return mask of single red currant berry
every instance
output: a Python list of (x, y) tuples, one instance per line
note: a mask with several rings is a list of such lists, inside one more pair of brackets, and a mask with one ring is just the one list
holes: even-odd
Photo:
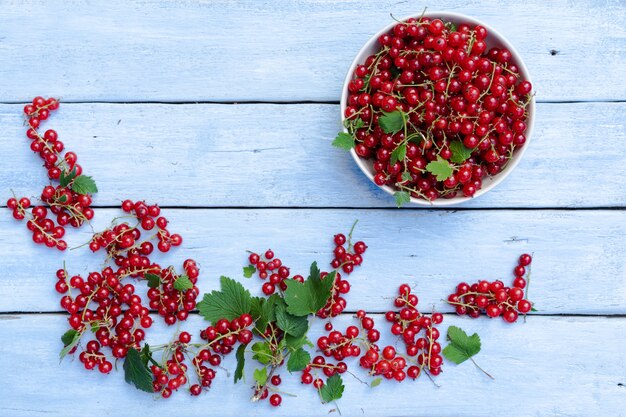
[(193, 396), (198, 396), (201, 394), (202, 390), (201, 386), (197, 384), (195, 384), (190, 387), (190, 394)]
[(191, 339), (191, 335), (187, 332), (181, 332), (179, 336), (179, 341), (182, 343), (186, 344), (190, 343)]
[(282, 381), (279, 375), (273, 375), (271, 379), (271, 383), (276, 386), (278, 386), (280, 385)]
[(334, 237), (334, 241), (337, 246), (340, 246), (346, 243), (346, 239), (345, 235), (341, 234), (336, 234)]
[(519, 259), (519, 264), (524, 267), (530, 265), (530, 264), (532, 261), (532, 257), (528, 254), (522, 254)]
[(282, 397), (278, 394), (272, 394), (274, 395), (270, 396), (270, 404), (275, 407), (277, 407), (281, 404), (282, 400)]

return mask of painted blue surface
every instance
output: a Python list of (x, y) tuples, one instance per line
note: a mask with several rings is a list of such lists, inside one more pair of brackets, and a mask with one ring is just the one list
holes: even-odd
[[(36, 194), (46, 179), (24, 136), (19, 104), (39, 94), (60, 96), (65, 102), (49, 123), (99, 184), (96, 206), (112, 207), (128, 196), (160, 203), (186, 242), (161, 262), (176, 264), (191, 256), (202, 263), (201, 291), (216, 289), (218, 275), (239, 276), (246, 249), (260, 250), (271, 247), (296, 270), (304, 270), (312, 260), (327, 263), (331, 234), (347, 229), (358, 218), (357, 235), (370, 245), (364, 266), (353, 275), (348, 307), (384, 314), (393, 290), (402, 282), (411, 283), (425, 308), (449, 309), (441, 302), (459, 280), (508, 279), (519, 253), (535, 252), (531, 297), (540, 311), (512, 327), (498, 320), (470, 320), (446, 314), (442, 331), (451, 323), (481, 334), (484, 348), (476, 359), (497, 379), (490, 381), (469, 364), (446, 364), (437, 389), (425, 377), (414, 383), (385, 383), (373, 390), (347, 376), (346, 395), (338, 404), (344, 416), (554, 416), (623, 415), (626, 409), (626, 318), (626, 187), (624, 182), (626, 86), (621, 80), (626, 60), (626, 5), (621, 1), (483, 2), (444, 0), (428, 7), (470, 14), (493, 25), (517, 46), (534, 78), (538, 101), (535, 135), (521, 165), (495, 190), (456, 210), (394, 209), (389, 197), (369, 183), (348, 155), (329, 146), (339, 126), (338, 99), (344, 73), (360, 45), (389, 20), (389, 12), (400, 16), (421, 11), (422, 5), (410, 2), (314, 1), (110, 1), (104, 6), (85, 1), (0, 1), (0, 155), (4, 156), (0, 180), (2, 193)], [(82, 370), (77, 360), (58, 364), (59, 337), (67, 325), (53, 290), (54, 272), (65, 258), (71, 271), (84, 272), (101, 261), (83, 249), (60, 255), (31, 243), (27, 231), (2, 208), (0, 228), (0, 417), (29, 416), (136, 415), (326, 415), (334, 406), (321, 406), (313, 390), (302, 389), (296, 377), (283, 376), (285, 390), (298, 393), (298, 399), (286, 398), (279, 410), (248, 402), (249, 384), (235, 385), (222, 373), (211, 391), (194, 400), (181, 392), (169, 401), (153, 401), (151, 396), (128, 388), (119, 372), (107, 377)], [(102, 228), (119, 211), (100, 207), (93, 227)], [(159, 324), (147, 334), (149, 342), (166, 340), (172, 331)], [(88, 240), (88, 230), (68, 234), (71, 247)], [(196, 315), (184, 327), (193, 331), (202, 325)], [(338, 327), (346, 327), (352, 319), (344, 314)], [(244, 284), (258, 293), (258, 279)]]

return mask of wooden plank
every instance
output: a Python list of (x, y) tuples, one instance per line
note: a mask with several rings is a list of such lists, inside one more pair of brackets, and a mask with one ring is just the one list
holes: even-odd
[[(432, 305), (450, 311), (442, 302), (461, 280), (500, 279), (511, 283), (513, 269), (521, 252), (535, 252), (530, 296), (541, 314), (626, 314), (626, 265), (624, 261), (626, 250), (626, 211), (609, 210), (587, 211), (538, 211), (510, 210), (452, 212), (448, 211), (370, 210), (199, 209), (195, 210), (169, 209), (163, 212), (170, 221), (170, 231), (182, 233), (185, 240), (182, 247), (165, 256), (153, 258), (161, 264), (180, 266), (185, 258), (195, 258), (203, 268), (199, 288), (204, 292), (218, 287), (220, 274), (240, 279), (255, 293), (260, 293), (261, 281), (257, 278), (247, 280), (242, 277), (242, 266), (246, 264), (246, 250), (263, 251), (271, 247), (295, 273), (307, 273), (310, 263), (317, 260), (321, 266), (329, 266), (333, 234), (348, 231), (355, 219), (359, 219), (354, 239), (363, 239), (369, 246), (363, 266), (351, 276), (352, 289), (348, 297), (350, 311), (363, 308), (369, 311), (384, 312), (391, 305), (389, 300), (401, 283), (407, 282), (414, 287), (426, 310)], [(64, 253), (33, 245), (24, 224), (15, 222), (6, 212), (0, 219), (0, 311), (59, 311), (58, 296), (54, 291), (55, 273), (65, 259), (70, 273), (84, 273), (102, 267), (103, 257), (94, 255), (86, 247)], [(95, 229), (100, 230), (122, 211), (101, 208), (96, 214)], [(68, 238), (71, 248), (89, 240), (89, 228), (83, 228), (80, 233), (69, 231)], [(143, 294), (145, 285), (139, 285)]]
[[(392, 0), (382, 2), (307, 0), (290, 1), (250, 0), (205, 2), (152, 0), (140, 2), (108, 1), (105, 8), (86, 0), (68, 2), (61, 0), (50, 1), (28, 0), (3, 3), (0, 9), (0, 46), (4, 60), (0, 72), (0, 101), (21, 102), (39, 94), (55, 94), (72, 101), (289, 101), (312, 100), (337, 101), (344, 76), (353, 58), (367, 39), (391, 21), (389, 12), (398, 17), (421, 13), (423, 5)], [(621, 1), (600, 2), (589, 0), (574, 2), (537, 0), (494, 4), (454, 0), (441, 0), (434, 6), (442, 10), (460, 12), (479, 18), (501, 31), (517, 48), (528, 65), (535, 82), (539, 100), (626, 100), (626, 84), (619, 82), (607, 83), (608, 80), (620, 80), (626, 63), (625, 6)]]
[[(364, 176), (348, 154), (329, 145), (339, 129), (338, 106), (314, 104), (290, 105), (252, 104), (247, 105), (64, 104), (44, 128), (55, 128), (68, 148), (76, 151), (86, 172), (97, 180), (100, 191), (94, 204), (108, 206), (117, 205), (122, 197), (143, 198), (171, 206), (312, 207), (394, 207), (393, 198), (379, 189)], [(624, 117), (626, 103), (581, 103), (577, 104), (539, 104), (535, 134), (523, 161), (503, 183), (487, 194), (461, 207), (591, 207), (626, 206), (626, 191), (620, 173), (626, 164), (626, 153), (622, 152), (626, 137)], [(4, 128), (4, 139), (0, 144), (0, 153), (10, 156), (12, 162), (0, 174), (0, 189), (32, 194), (41, 189), (46, 178), (39, 159), (29, 151), (19, 105), (0, 105), (0, 123)]]
[[(449, 324), (458, 325), (470, 332), (478, 332), (482, 340), (482, 349), (475, 360), (496, 378), (492, 382), (468, 362), (457, 366), (448, 362), (444, 364), (444, 371), (436, 380), (441, 387), (437, 389), (425, 376), (414, 382), (385, 381), (372, 390), (349, 375), (343, 375), (346, 386), (344, 397), (337, 404), (344, 416), (421, 416), (444, 415), (467, 416), (484, 415), (487, 409), (490, 415), (525, 416), (564, 416), (619, 415), (626, 407), (623, 383), (626, 372), (626, 353), (619, 342), (626, 331), (626, 319), (547, 317), (532, 317), (524, 324), (507, 325), (500, 321), (462, 319), (446, 317), (440, 329), (444, 335)], [(0, 316), (0, 367), (11, 374), (0, 383), (0, 414), (14, 417), (31, 416), (41, 413), (52, 416), (115, 415), (175, 415), (183, 410), (186, 416), (267, 415), (271, 408), (267, 402), (254, 404), (247, 401), (251, 395), (250, 383), (234, 384), (224, 371), (219, 371), (211, 391), (193, 399), (186, 392), (179, 392), (170, 399), (154, 401), (150, 395), (136, 390), (125, 383), (121, 371), (107, 376), (83, 370), (79, 362), (66, 359), (59, 365), (60, 336), (67, 326), (64, 317), (57, 315), (29, 315), (25, 316)], [(324, 416), (336, 405), (321, 405), (313, 388), (300, 385), (299, 374), (282, 373), (281, 390), (299, 395), (295, 398), (284, 397), (282, 406), (270, 412), (277, 416)], [(173, 329), (156, 324), (148, 333), (148, 342), (161, 343), (171, 338)], [(194, 315), (183, 328), (195, 332), (207, 323)], [(360, 379), (368, 379), (355, 359), (348, 364)], [(336, 327), (343, 329), (354, 320), (344, 316), (336, 320)], [(222, 365), (227, 369), (234, 370), (233, 354)], [(382, 317), (375, 317), (385, 336), (388, 332)], [(253, 368), (249, 360), (245, 371), (249, 382)], [(317, 336), (321, 328), (318, 321), (311, 332)]]

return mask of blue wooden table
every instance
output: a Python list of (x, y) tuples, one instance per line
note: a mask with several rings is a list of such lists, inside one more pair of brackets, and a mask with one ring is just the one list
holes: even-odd
[[(59, 96), (64, 103), (49, 123), (99, 184), (94, 227), (101, 230), (119, 211), (115, 208), (124, 197), (160, 203), (186, 242), (162, 261), (175, 264), (190, 256), (202, 264), (201, 291), (217, 288), (220, 274), (240, 278), (246, 250), (272, 248), (296, 270), (304, 270), (312, 260), (328, 261), (331, 235), (360, 219), (356, 234), (370, 245), (364, 266), (353, 275), (347, 306), (384, 314), (392, 292), (402, 281), (412, 284), (422, 303), (447, 312), (441, 331), (453, 324), (480, 334), (484, 346), (477, 359), (496, 379), (491, 381), (469, 364), (446, 364), (437, 389), (427, 378), (401, 384), (386, 382), (373, 390), (347, 376), (347, 390), (339, 405), (344, 416), (500, 415), (515, 416), (623, 415), (626, 411), (626, 189), (625, 185), (626, 39), (626, 6), (623, 1), (556, 1), (476, 2), (441, 0), (430, 7), (472, 15), (498, 28), (518, 49), (533, 75), (538, 101), (535, 134), (523, 161), (506, 181), (485, 196), (452, 210), (432, 210), (415, 207), (394, 209), (392, 198), (369, 183), (348, 155), (329, 146), (340, 125), (338, 100), (345, 71), (361, 45), (391, 18), (421, 11), (424, 5), (413, 2), (315, 1), (110, 1), (100, 5), (85, 0), (0, 1), (0, 123), (2, 127), (0, 189), (6, 198), (10, 193), (33, 195), (47, 182), (38, 161), (28, 149), (20, 112), (25, 101), (37, 95)], [(250, 386), (219, 376), (211, 391), (196, 399), (181, 393), (161, 402), (126, 385), (120, 372), (107, 376), (84, 371), (76, 360), (58, 363), (59, 337), (68, 326), (54, 290), (54, 274), (64, 259), (71, 270), (84, 273), (102, 262), (84, 249), (61, 254), (33, 245), (23, 224), (14, 222), (5, 208), (0, 223), (0, 416), (169, 415), (324, 415), (335, 406), (323, 405), (311, 390), (300, 389), (298, 378), (283, 377), (285, 390), (298, 393), (298, 399), (286, 398), (279, 409), (249, 402)], [(532, 298), (539, 311), (512, 326), (498, 320), (459, 318), (441, 301), (460, 280), (508, 278), (518, 254), (534, 251)], [(167, 341), (172, 330), (159, 323), (148, 334), (148, 341)], [(90, 231), (85, 227), (68, 238), (71, 247), (88, 240)], [(194, 331), (204, 324), (196, 314), (183, 327)], [(257, 281), (244, 283), (258, 293)], [(225, 366), (234, 370), (232, 357)]]

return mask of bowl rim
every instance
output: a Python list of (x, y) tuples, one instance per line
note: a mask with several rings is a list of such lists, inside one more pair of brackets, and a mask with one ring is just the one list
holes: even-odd
[[(387, 33), (399, 22), (404, 22), (410, 18), (418, 18), (422, 17), (439, 18), (452, 21), (462, 20), (466, 23), (483, 26), (487, 29), (489, 36), (495, 38), (496, 42), (501, 44), (511, 52), (513, 59), (517, 65), (523, 78), (532, 83), (528, 69), (517, 50), (503, 35), (491, 26), (478, 19), (461, 13), (441, 11), (429, 11), (422, 13), (409, 15), (401, 19), (395, 20), (384, 27), (371, 37), (359, 50), (349, 68), (343, 83), (340, 104), (342, 132), (348, 133), (345, 123), (345, 109), (347, 105), (348, 83), (352, 80), (355, 68), (364, 60), (366, 53), (377, 41), (380, 35)], [(433, 201), (429, 201), (411, 196), (410, 203), (418, 205), (433, 207), (450, 206), (465, 203), (483, 195), (502, 182), (513, 170), (519, 163), (526, 151), (531, 140), (535, 118), (535, 97), (533, 93), (528, 108), (527, 127), (525, 133), (526, 141), (522, 147), (518, 149), (508, 163), (504, 170), (492, 177), (488, 177), (488, 182), (471, 197), (458, 196), (448, 199), (439, 198)], [(364, 159), (360, 158), (352, 147), (350, 154), (362, 172), (374, 183), (374, 176)], [(379, 186), (375, 184), (377, 188), (383, 189), (386, 193), (393, 195), (396, 189), (388, 185)]]

